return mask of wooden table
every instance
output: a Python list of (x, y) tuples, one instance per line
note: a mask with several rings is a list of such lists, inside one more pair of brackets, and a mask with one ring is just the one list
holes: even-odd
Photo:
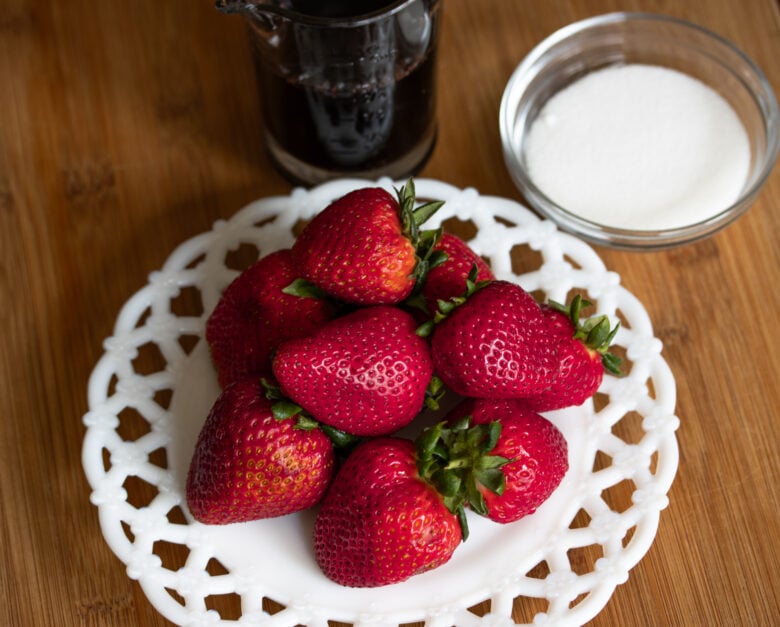
[[(0, 625), (167, 625), (104, 542), (80, 462), (87, 380), (121, 307), (177, 245), (258, 197), (288, 193), (292, 187), (270, 167), (260, 140), (260, 119), (249, 54), (240, 20), (219, 16), (209, 1), (113, 2), (5, 0), (0, 7), (0, 286), (2, 333), (0, 356)], [(780, 169), (775, 169), (754, 207), (736, 223), (709, 240), (666, 252), (632, 253), (597, 248), (605, 263), (646, 306), (678, 384), (680, 467), (654, 544), (592, 625), (771, 625), (780, 622), (779, 517), (780, 443), (780, 354), (778, 350), (780, 263)], [(558, 27), (587, 16), (617, 10), (658, 11), (695, 21), (729, 38), (756, 60), (776, 87), (780, 84), (780, 9), (774, 0), (668, 2), (661, 0), (525, 0), (447, 0), (440, 57), (440, 134), (435, 153), (422, 174), (488, 194), (520, 199), (503, 165), (497, 121), (499, 100), (510, 73), (530, 48)]]

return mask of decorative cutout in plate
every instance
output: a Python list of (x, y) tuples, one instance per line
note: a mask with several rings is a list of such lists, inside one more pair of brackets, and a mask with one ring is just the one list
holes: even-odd
[[(624, 356), (626, 377), (606, 377), (592, 404), (547, 414), (569, 441), (570, 470), (555, 493), (534, 515), (505, 526), (470, 515), (471, 535), (445, 566), (393, 586), (374, 589), (346, 589), (327, 580), (318, 570), (310, 544), (313, 512), (230, 526), (205, 526), (191, 520), (183, 494), (184, 479), (198, 432), (219, 390), (203, 335), (205, 322), (225, 286), (256, 257), (293, 244), (295, 229), (337, 197), (367, 182), (343, 180), (254, 202), (211, 230), (182, 244), (123, 307), (89, 382), (83, 462), (106, 541), (161, 615), (180, 625), (256, 625), (328, 627), (330, 621), (377, 627), (422, 622), (428, 627), (511, 625), (581, 625), (596, 615), (651, 545), (678, 463), (675, 383), (645, 310), (587, 244), (560, 231), (512, 200), (486, 196), (433, 180), (415, 180), (418, 198), (447, 201), (431, 223), (462, 222), (474, 233), (469, 245), (488, 260), (499, 278), (511, 280), (541, 296), (564, 302), (573, 291), (584, 293), (601, 312), (623, 323), (614, 343)], [(392, 190), (393, 182), (384, 178), (376, 183)]]

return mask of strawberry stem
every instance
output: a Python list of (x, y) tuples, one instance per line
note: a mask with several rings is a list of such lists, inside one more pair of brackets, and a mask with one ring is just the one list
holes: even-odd
[(549, 306), (567, 316), (573, 324), (575, 330), (573, 337), (580, 340), (590, 349), (600, 354), (602, 363), (606, 371), (617, 376), (622, 376), (620, 366), (622, 359), (608, 351), (620, 327), (620, 321), (612, 328), (609, 318), (605, 315), (590, 318), (582, 322), (581, 317), (581, 310), (586, 307), (592, 307), (592, 303), (577, 293), (573, 298), (568, 306), (551, 300), (547, 302)]
[[(473, 264), (467, 277), (466, 282), (466, 289), (462, 295), (453, 297), (447, 300), (437, 299), (437, 309), (431, 318), (418, 326), (415, 332), (419, 337), (429, 337), (433, 332), (435, 325), (446, 319), (455, 309), (463, 304), (476, 292), (490, 282), (490, 280), (477, 281), (478, 272), (479, 272), (477, 265)], [(417, 300), (405, 301), (413, 306), (419, 305)], [(427, 313), (427, 306), (423, 304), (423, 310)]]
[(273, 417), (280, 421), (294, 418), (296, 422), (295, 428), (300, 430), (309, 431), (319, 428), (331, 441), (335, 448), (342, 450), (351, 449), (360, 441), (359, 437), (318, 421), (309, 414), (299, 405), (290, 400), (283, 395), (280, 388), (265, 378), (261, 378), (261, 383), (265, 391), (265, 395), (268, 400), (272, 401), (271, 410)]
[(461, 527), (463, 541), (467, 539), (469, 533), (465, 510), (466, 505), (479, 515), (487, 515), (487, 507), (482, 491), (486, 489), (499, 494), (503, 493), (505, 485), (503, 466), (512, 461), (504, 457), (490, 454), (497, 444), (501, 431), (500, 422), (470, 425), (471, 417), (467, 416), (451, 424), (441, 422), (424, 430), (415, 442), (418, 472), (421, 478), (439, 492), (447, 509), (457, 516)]
[(408, 238), (415, 250), (417, 262), (410, 276), (415, 282), (415, 287), (418, 292), (421, 288), (430, 269), (446, 260), (446, 253), (433, 250), (443, 234), (441, 228), (426, 230), (421, 229), (422, 225), (426, 222), (444, 205), (444, 201), (432, 201), (416, 206), (416, 195), (413, 177), (400, 188), (395, 190), (398, 200), (400, 221), (403, 234)]
[(444, 201), (432, 201), (415, 207), (416, 201), (416, 192), (413, 178), (410, 178), (400, 189), (396, 189), (396, 193), (401, 211), (400, 217), (403, 230), (415, 245), (420, 236), (420, 227), (437, 212), (440, 207), (444, 205)]

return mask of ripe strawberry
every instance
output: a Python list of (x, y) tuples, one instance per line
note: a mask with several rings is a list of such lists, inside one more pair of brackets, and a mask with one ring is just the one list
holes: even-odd
[(334, 452), (330, 439), (317, 428), (309, 429), (300, 428), (294, 419), (277, 420), (272, 414), (271, 405), (260, 382), (241, 380), (225, 388), (214, 404), (200, 432), (186, 481), (186, 496), (189, 507), (196, 520), (208, 524), (226, 524), (279, 516), (312, 507), (323, 497), (334, 471)]
[(563, 435), (554, 424), (539, 414), (527, 408), (522, 400), (465, 399), (448, 414), (447, 421), (455, 426), (469, 420), (472, 425), (489, 424), (497, 421), (502, 428), (490, 453), (496, 457), (510, 460), (501, 467), (504, 484), (497, 490), (495, 484), (478, 482), (475, 487), (481, 496), (470, 500), (472, 509), (499, 523), (513, 522), (536, 511), (539, 506), (547, 500), (560, 483), (568, 469), (568, 445)]
[(613, 374), (620, 375), (620, 359), (607, 351), (619, 327), (619, 323), (611, 330), (608, 317), (603, 315), (582, 322), (580, 316), (581, 308), (592, 305), (577, 294), (568, 307), (554, 302), (542, 305), (542, 310), (547, 321), (550, 334), (558, 338), (559, 369), (552, 387), (525, 400), (527, 406), (537, 411), (545, 411), (580, 405), (595, 394), (601, 383), (605, 370)]
[(427, 389), (433, 375), (433, 366), (427, 342), (415, 334), (416, 322), (410, 314), (396, 307), (377, 306), (359, 309), (327, 323), (308, 337), (286, 341), (278, 347), (272, 364), (273, 372), (282, 394), (299, 405), (317, 421), (358, 436), (386, 435), (410, 423), (420, 410), (425, 401)]
[(325, 298), (303, 297), (283, 292), (297, 277), (292, 265), (290, 249), (283, 249), (265, 256), (241, 273), (225, 290), (206, 324), (206, 338), (218, 373), (219, 383), (223, 388), (235, 380), (251, 375), (266, 376), (270, 374), (270, 353), (280, 341), (306, 335), (335, 315), (335, 306)]
[(440, 202), (425, 204), (415, 209), (414, 188), (411, 181), (398, 192), (398, 201), (382, 188), (361, 188), (349, 193), (330, 204), (306, 226), (292, 247), (293, 260), (302, 277), (327, 293), (344, 302), (362, 305), (395, 304), (405, 299), (411, 292), (419, 275), (427, 271), (429, 254), (438, 234), (430, 231), (422, 233), (418, 228), (441, 206)]
[[(428, 311), (432, 313), (437, 310), (437, 304), (439, 300), (448, 301), (453, 298), (462, 296), (466, 292), (468, 279), (475, 282), (491, 280), (495, 278), (491, 269), (484, 260), (471, 249), (468, 244), (458, 237), (449, 233), (443, 233), (439, 241), (433, 248), (434, 252), (444, 252), (447, 259), (429, 270), (422, 291)], [(476, 265), (476, 273), (471, 274)]]
[(531, 295), (514, 283), (496, 280), (479, 288), (435, 326), (431, 341), (435, 371), (448, 388), (464, 396), (479, 398), (515, 398), (537, 394), (550, 386), (557, 371), (557, 341), (546, 332), (546, 324), (541, 309)]
[(317, 562), (326, 576), (340, 585), (354, 587), (374, 587), (397, 583), (446, 563), (462, 540), (458, 517), (447, 509), (437, 491), (418, 474), (414, 443), (406, 439), (385, 437), (365, 441), (352, 452), (336, 475), (317, 515), (314, 531), (314, 549)]
[(436, 567), (448, 561), (459, 543), (469, 537), (465, 508), (467, 504), (480, 513), (486, 514), (482, 490), (502, 492), (504, 488), (503, 468), (511, 464), (511, 460), (492, 453), (501, 437), (502, 426), (499, 422), (471, 425), (465, 418), (450, 427), (442, 422), (424, 430), (415, 442), (395, 437), (374, 438), (358, 445), (334, 478), (315, 522), (314, 539), (316, 560), (327, 577), (343, 585), (358, 587), (379, 586), (402, 581), (414, 575)]

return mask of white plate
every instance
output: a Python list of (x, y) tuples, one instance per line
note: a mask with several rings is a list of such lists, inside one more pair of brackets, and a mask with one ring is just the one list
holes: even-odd
[[(461, 220), (476, 234), (469, 244), (488, 260), (498, 278), (512, 280), (541, 297), (564, 301), (572, 290), (584, 291), (600, 312), (622, 322), (615, 343), (626, 357), (626, 377), (607, 376), (593, 404), (548, 414), (569, 441), (570, 470), (549, 500), (532, 516), (505, 526), (470, 515), (471, 535), (446, 565), (397, 585), (373, 589), (342, 588), (323, 577), (314, 560), (311, 545), (312, 512), (230, 526), (206, 526), (191, 520), (182, 488), (198, 432), (219, 390), (203, 335), (205, 322), (224, 288), (237, 273), (231, 251), (255, 246), (261, 255), (292, 245), (294, 227), (346, 192), (368, 183), (360, 180), (343, 180), (254, 202), (211, 230), (184, 243), (124, 306), (89, 382), (83, 462), (106, 541), (161, 614), (179, 625), (258, 625), (327, 627), (329, 621), (375, 626), (422, 622), (429, 627), (508, 625), (524, 621), (539, 625), (581, 625), (596, 615), (650, 546), (678, 464), (675, 406), (676, 387), (645, 309), (588, 245), (560, 231), (512, 200), (486, 196), (433, 180), (415, 180), (418, 198), (446, 200), (430, 225)], [(240, 596), (240, 616), (221, 616), (217, 609), (232, 606), (215, 600)], [(391, 190), (395, 183), (383, 178), (377, 184)], [(535, 267), (512, 268), (524, 260)]]

